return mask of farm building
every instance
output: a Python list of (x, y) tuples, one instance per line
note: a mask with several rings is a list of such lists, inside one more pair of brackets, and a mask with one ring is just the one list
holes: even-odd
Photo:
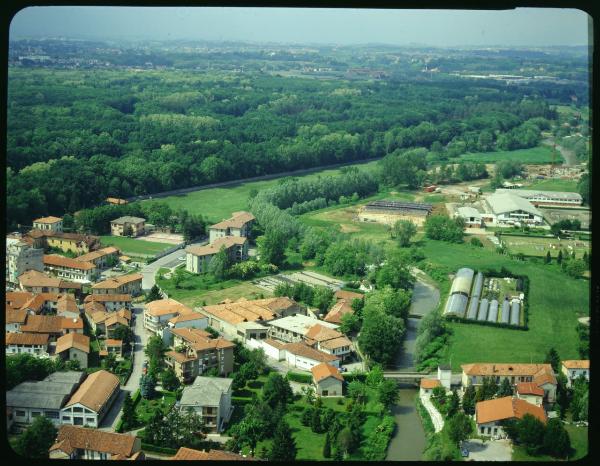
[(501, 322), (504, 323), (508, 324), (509, 323), (510, 311), (510, 305), (508, 299), (505, 299), (502, 306)]
[(450, 293), (452, 294), (457, 293), (461, 293), (468, 297), (470, 292), (474, 274), (474, 270), (467, 268), (462, 268), (458, 270), (453, 282)]
[(517, 223), (522, 223), (534, 225), (539, 225), (543, 224), (543, 217), (541, 212), (527, 200), (511, 193), (496, 193), (491, 195), (486, 198), (487, 207), (489, 208), (488, 214), (483, 216), (485, 221), (491, 221), (492, 224), (505, 225), (509, 225)]
[(512, 194), (528, 201), (535, 206), (577, 206), (582, 205), (583, 201), (582, 197), (579, 193), (571, 192), (546, 191), (528, 190), (519, 189), (513, 190), (501, 189), (497, 189), (495, 193), (504, 193), (508, 191)]
[(520, 315), (520, 305), (519, 301), (514, 301), (512, 302), (511, 309), (511, 317), (510, 321), (511, 325), (515, 325), (518, 326), (520, 321), (519, 319)]
[(462, 316), (466, 309), (468, 298), (461, 294), (457, 293), (451, 295), (448, 300), (445, 312), (447, 314), (454, 314)]
[(409, 220), (418, 225), (422, 225), (425, 221), (427, 217), (431, 212), (433, 207), (431, 204), (417, 203), (412, 203), (389, 200), (378, 200), (366, 204), (359, 212), (358, 217), (360, 221), (366, 221), (375, 222), (392, 225), (399, 220)]
[(490, 303), (488, 315), (488, 319), (486, 319), (490, 322), (497, 322), (499, 304), (497, 300), (493, 299)]
[(488, 299), (484, 298), (483, 298), (480, 303), (479, 309), (477, 317), (477, 320), (481, 321), (485, 321), (487, 318), (488, 307), (489, 303)]
[(465, 222), (466, 227), (476, 228), (480, 228), (483, 222), (481, 213), (477, 209), (467, 206), (457, 208), (455, 216), (462, 218)]
[(470, 302), (469, 305), (467, 315), (467, 319), (474, 320), (475, 318), (476, 320), (479, 303), (479, 299), (475, 297), (472, 297)]

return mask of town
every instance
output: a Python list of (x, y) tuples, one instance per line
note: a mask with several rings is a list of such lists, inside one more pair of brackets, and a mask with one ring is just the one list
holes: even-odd
[[(14, 34), (10, 29), (5, 292), (6, 423), (8, 443), (16, 457), (39, 460), (454, 461), (576, 461), (588, 456), (591, 309), (591, 111), (588, 46), (483, 46), (451, 46), (383, 45), (361, 34), (364, 45), (264, 41), (169, 39), (77, 39)], [(185, 23), (203, 9), (160, 9)], [(25, 9), (13, 22), (16, 31), (35, 20)], [(250, 24), (271, 10), (249, 14)]]

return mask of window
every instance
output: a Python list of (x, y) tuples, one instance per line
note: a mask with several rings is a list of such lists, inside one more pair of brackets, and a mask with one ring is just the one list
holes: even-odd
[(32, 411), (31, 413), (31, 417), (33, 418), (38, 417), (41, 415), (41, 412), (36, 411)]
[(46, 411), (44, 416), (50, 419), (59, 419), (59, 413), (56, 411)]
[(26, 416), (26, 412), (21, 410), (17, 410), (15, 414), (16, 414), (16, 416), (20, 417), (24, 417)]
[(83, 412), (83, 408), (81, 407), (74, 407), (72, 408), (73, 412), (75, 412), (79, 413)]
[(83, 418), (81, 417), (73, 417), (74, 425), (83, 425)]

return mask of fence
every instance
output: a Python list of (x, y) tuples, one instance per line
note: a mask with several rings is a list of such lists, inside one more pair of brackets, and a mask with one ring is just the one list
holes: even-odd
[(161, 252), (156, 254), (153, 258), (155, 260), (159, 259), (178, 250), (183, 248), (185, 244), (187, 243), (183, 242)]

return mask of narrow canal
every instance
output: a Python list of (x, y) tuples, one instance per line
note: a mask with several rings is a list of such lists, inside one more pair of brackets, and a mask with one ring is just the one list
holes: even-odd
[[(392, 410), (396, 423), (396, 429), (387, 450), (386, 460), (395, 461), (417, 461), (422, 459), (422, 453), (426, 444), (426, 437), (419, 417), (416, 411), (415, 402), (419, 391), (415, 386), (403, 385), (400, 389), (398, 402)], [(435, 309), (439, 303), (440, 297), (439, 290), (433, 286), (421, 281), (415, 281), (411, 305), (410, 314), (422, 316)], [(409, 371), (414, 370), (414, 354), (419, 318), (411, 317), (407, 323), (407, 330), (403, 347), (398, 353), (396, 360), (396, 369)]]

